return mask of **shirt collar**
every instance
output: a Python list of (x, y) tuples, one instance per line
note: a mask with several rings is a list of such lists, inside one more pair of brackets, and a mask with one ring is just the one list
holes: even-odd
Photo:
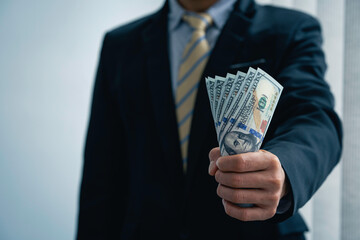
[[(233, 5), (235, 4), (236, 0), (218, 0), (215, 4), (210, 7), (206, 12), (207, 13), (212, 17), (214, 22), (214, 26), (219, 29), (223, 29), (222, 28), (225, 24), (230, 14), (233, 9)], [(177, 26), (178, 27), (181, 22), (182, 18), (182, 15), (187, 12), (186, 11), (178, 2), (177, 0), (169, 0), (169, 7), (170, 9), (168, 17), (169, 17), (169, 24), (170, 30), (174, 30)]]

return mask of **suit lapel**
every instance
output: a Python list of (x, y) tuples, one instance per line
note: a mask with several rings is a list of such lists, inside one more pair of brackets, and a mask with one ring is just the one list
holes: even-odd
[(195, 173), (196, 166), (198, 163), (200, 151), (204, 151), (202, 144), (206, 142), (207, 132), (212, 129), (215, 131), (208, 98), (204, 77), (209, 76), (213, 77), (216, 75), (225, 76), (234, 60), (242, 49), (245, 36), (251, 23), (251, 19), (246, 16), (246, 15), (251, 13), (254, 9), (253, 1), (249, 0), (242, 0), (237, 6), (231, 14), (218, 39), (208, 63), (201, 78), (201, 80), (197, 95), (191, 129), (189, 144), (188, 177), (188, 187), (190, 187), (191, 179)]
[[(163, 8), (152, 17), (152, 21), (142, 33), (145, 52), (147, 77), (149, 86), (152, 106), (156, 122), (156, 126), (162, 139), (159, 147), (165, 156), (172, 156), (164, 163), (173, 171), (178, 174), (182, 174), (182, 164), (176, 117), (174, 100), (172, 92), (168, 47), (163, 47), (168, 45), (167, 28), (167, 19), (168, 7), (166, 2)], [(234, 59), (243, 45), (245, 36), (252, 19), (245, 16), (252, 12), (254, 4), (252, 0), (241, 0), (237, 5), (226, 24), (219, 37), (203, 73), (197, 95), (191, 129), (189, 144), (187, 182), (190, 183), (197, 165), (200, 151), (203, 150), (203, 144), (208, 131), (213, 127), (213, 122), (211, 113), (204, 79), (205, 76), (224, 75), (226, 74)]]
[(168, 54), (167, 21), (167, 17), (168, 7), (166, 2), (164, 7), (152, 17), (152, 21), (143, 32), (143, 36), (144, 48), (146, 52), (145, 56), (146, 60), (146, 76), (148, 80), (151, 98), (150, 100), (153, 110), (156, 122), (156, 126), (160, 136), (161, 140), (158, 147), (161, 152), (166, 159), (163, 163), (167, 165), (168, 170), (182, 175), (182, 166), (181, 155), (178, 137), (178, 132), (176, 119), (175, 108), (170, 78), (170, 67)]

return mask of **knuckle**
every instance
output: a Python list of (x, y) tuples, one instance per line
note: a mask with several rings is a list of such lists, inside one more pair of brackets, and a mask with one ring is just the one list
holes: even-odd
[(270, 160), (270, 166), (276, 168), (274, 167), (278, 167), (281, 166), (280, 161), (276, 155), (272, 154), (271, 153)]
[(267, 212), (267, 216), (265, 217), (270, 218), (274, 216), (275, 216), (276, 212), (276, 208), (270, 208)]
[(279, 176), (277, 175), (272, 176), (269, 180), (269, 181), (273, 189), (279, 189), (281, 188), (283, 183), (283, 179)]
[(271, 159), (270, 160), (269, 166), (271, 169), (276, 168), (276, 164), (277, 166), (276, 162)]
[(221, 181), (221, 172), (219, 171), (218, 170), (215, 174), (215, 179), (218, 183), (219, 182)]
[(268, 198), (269, 202), (273, 203), (271, 204), (275, 204), (279, 201), (279, 197), (278, 194), (272, 193), (274, 194), (270, 194)]
[(210, 162), (208, 169), (208, 171), (209, 175), (214, 176), (216, 172), (216, 170), (214, 162)]
[(225, 213), (230, 216), (231, 216), (232, 213), (231, 210), (226, 202), (225, 201), (224, 207)]
[(216, 162), (216, 166), (220, 169), (223, 169), (223, 159), (224, 158), (220, 157), (214, 162)]
[(280, 162), (279, 158), (275, 155), (273, 154), (271, 154), (272, 161), (279, 163), (280, 163)]
[(213, 156), (212, 158), (213, 153), (213, 149), (211, 150), (210, 151), (208, 155), (209, 160), (212, 161)]
[(215, 148), (211, 149), (211, 151), (209, 153), (209, 157), (210, 161), (214, 161), (215, 160), (216, 152), (216, 148)]
[(237, 166), (236, 166), (238, 170), (242, 171), (242, 170), (246, 169), (246, 166), (247, 164), (243, 157), (242, 157), (239, 155), (237, 159), (237, 163), (236, 161)]

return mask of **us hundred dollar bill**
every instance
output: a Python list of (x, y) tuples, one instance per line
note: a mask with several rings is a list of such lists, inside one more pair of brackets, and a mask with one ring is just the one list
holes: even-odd
[(222, 157), (223, 156), (249, 152), (258, 151), (263, 141), (265, 135), (270, 123), (283, 88), (278, 82), (260, 68), (258, 68), (250, 85), (241, 103), (231, 117), (218, 137)]
[(231, 90), (235, 79), (235, 75), (227, 73), (226, 79), (222, 88), (218, 104), (216, 111), (216, 115), (214, 119), (216, 128), (220, 125), (221, 117), (221, 113), (223, 109)]
[[(244, 96), (248, 90), (251, 84), (256, 72), (256, 70), (250, 67), (246, 75), (242, 81), (241, 80), (241, 84), (238, 89), (235, 85), (231, 94), (232, 95), (235, 93), (234, 99), (230, 102), (225, 105), (228, 107), (223, 113), (218, 133), (218, 140), (220, 140), (220, 137), (228, 124), (231, 124), (235, 122), (237, 117), (236, 115), (237, 111), (241, 105), (242, 101), (243, 103)], [(244, 76), (241, 73), (240, 71), (240, 76)]]
[(210, 105), (211, 110), (213, 118), (215, 118), (215, 116), (213, 110), (214, 94), (215, 79), (211, 78), (212, 77), (207, 77), (206, 80), (206, 85), (209, 99)]
[(229, 109), (233, 106), (234, 106), (235, 101), (239, 101), (238, 94), (241, 91), (246, 74), (242, 72), (238, 71), (235, 77), (227, 98), (226, 99), (221, 110), (220, 117), (216, 123), (215, 124), (218, 130), (218, 136), (220, 135), (219, 131), (221, 131), (222, 122), (227, 120), (226, 119), (225, 114), (228, 113)]
[(226, 78), (221, 77), (219, 76), (215, 76), (214, 94), (213, 101), (213, 108), (214, 122), (216, 122), (217, 112), (216, 112), (220, 98), (222, 90), (222, 88), (225, 82)]

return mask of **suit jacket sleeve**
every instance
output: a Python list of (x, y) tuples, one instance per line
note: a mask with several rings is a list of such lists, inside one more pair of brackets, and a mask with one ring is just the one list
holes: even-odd
[(308, 16), (305, 21), (300, 22), (286, 44), (286, 48), (283, 55), (276, 78), (283, 85), (284, 89), (264, 143), (263, 148), (277, 155), (281, 162), (291, 186), (292, 207), (286, 213), (275, 215), (275, 220), (283, 220), (290, 216), (307, 202), (324, 181), (339, 160), (342, 146), (342, 132), (340, 120), (334, 111), (334, 100), (328, 85), (324, 80), (326, 66), (323, 52), (321, 48), (322, 41), (320, 25), (317, 20)]
[(126, 204), (126, 189), (127, 173), (124, 161), (126, 154), (124, 144), (122, 126), (119, 107), (116, 103), (114, 94), (112, 93), (108, 76), (107, 69), (109, 65), (108, 60), (107, 36), (105, 38), (102, 49), (94, 87), (92, 107), (86, 142), (84, 160), (80, 197), (80, 207), (79, 211), (77, 239), (108, 239), (108, 236), (116, 236), (115, 230), (118, 230), (123, 219), (124, 211)]

